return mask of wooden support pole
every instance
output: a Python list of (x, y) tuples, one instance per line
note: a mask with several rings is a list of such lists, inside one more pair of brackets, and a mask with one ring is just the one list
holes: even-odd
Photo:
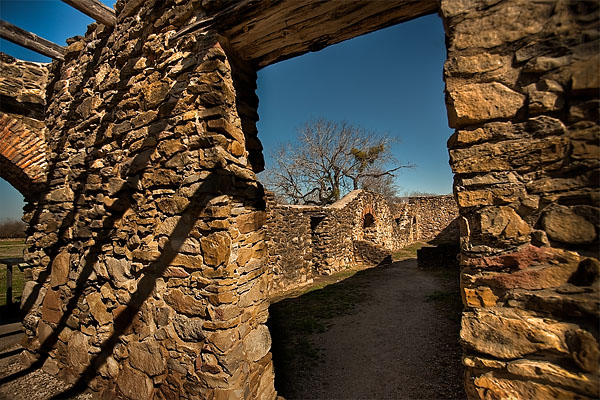
[(61, 0), (65, 3), (69, 5), (92, 18), (98, 22), (110, 27), (114, 27), (116, 24), (116, 16), (114, 10), (97, 0)]
[(10, 41), (16, 44), (34, 51), (46, 56), (54, 59), (63, 60), (66, 49), (63, 47), (22, 29), (5, 21), (0, 20), (0, 37)]
[(6, 290), (6, 304), (10, 306), (12, 303), (12, 299), (13, 285), (12, 281), (13, 276), (12, 271), (13, 273), (13, 267), (12, 263), (7, 263), (7, 269)]

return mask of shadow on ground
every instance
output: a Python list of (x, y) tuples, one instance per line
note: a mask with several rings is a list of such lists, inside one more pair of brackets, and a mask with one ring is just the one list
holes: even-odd
[(461, 361), (462, 350), (458, 342), (462, 305), (459, 292), (458, 268), (418, 270), (415, 258), (361, 271), (342, 281), (294, 298), (285, 299), (271, 305), (269, 325), (273, 341), (272, 350), (275, 368), (275, 383), (278, 393), (288, 399), (303, 398), (344, 398), (447, 399), (466, 398), (462, 387), (463, 375)]

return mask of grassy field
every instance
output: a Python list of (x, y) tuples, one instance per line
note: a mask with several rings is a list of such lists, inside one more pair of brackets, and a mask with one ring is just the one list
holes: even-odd
[[(23, 250), (26, 246), (23, 239), (0, 239), (0, 258), (19, 258), (23, 256)], [(13, 266), (13, 302), (19, 302), (23, 288), (24, 282), (24, 278), (19, 268)], [(6, 265), (0, 263), (0, 306), (6, 305)]]
[(403, 261), (408, 259), (417, 258), (417, 251), (423, 247), (432, 246), (428, 243), (424, 242), (416, 242), (404, 248), (393, 254), (393, 261)]

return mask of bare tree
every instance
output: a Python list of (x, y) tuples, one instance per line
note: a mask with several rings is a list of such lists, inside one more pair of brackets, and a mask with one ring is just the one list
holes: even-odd
[(342, 195), (354, 189), (364, 188), (381, 192), (385, 184), (391, 184), (385, 189), (392, 197), (397, 189), (392, 184), (395, 171), (411, 165), (398, 165), (390, 150), (392, 139), (384, 135), (377, 135), (372, 132), (345, 122), (337, 123), (323, 119), (319, 119), (308, 123), (298, 131), (297, 141), (280, 146), (273, 155), (274, 165), (266, 170), (265, 179), (267, 187), (293, 204), (308, 204), (323, 205), (330, 204), (340, 199)]
[(25, 236), (26, 224), (22, 221), (14, 219), (3, 219), (0, 223), (0, 238), (24, 238)]

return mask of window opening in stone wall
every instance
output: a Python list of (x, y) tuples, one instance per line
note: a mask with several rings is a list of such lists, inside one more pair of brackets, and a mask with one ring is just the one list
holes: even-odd
[(324, 216), (311, 216), (310, 219), (310, 224), (311, 232), (314, 234), (316, 232), (317, 228), (325, 218)]
[(375, 220), (374, 216), (370, 213), (368, 213), (364, 215), (363, 220), (363, 229), (367, 230), (375, 227)]

